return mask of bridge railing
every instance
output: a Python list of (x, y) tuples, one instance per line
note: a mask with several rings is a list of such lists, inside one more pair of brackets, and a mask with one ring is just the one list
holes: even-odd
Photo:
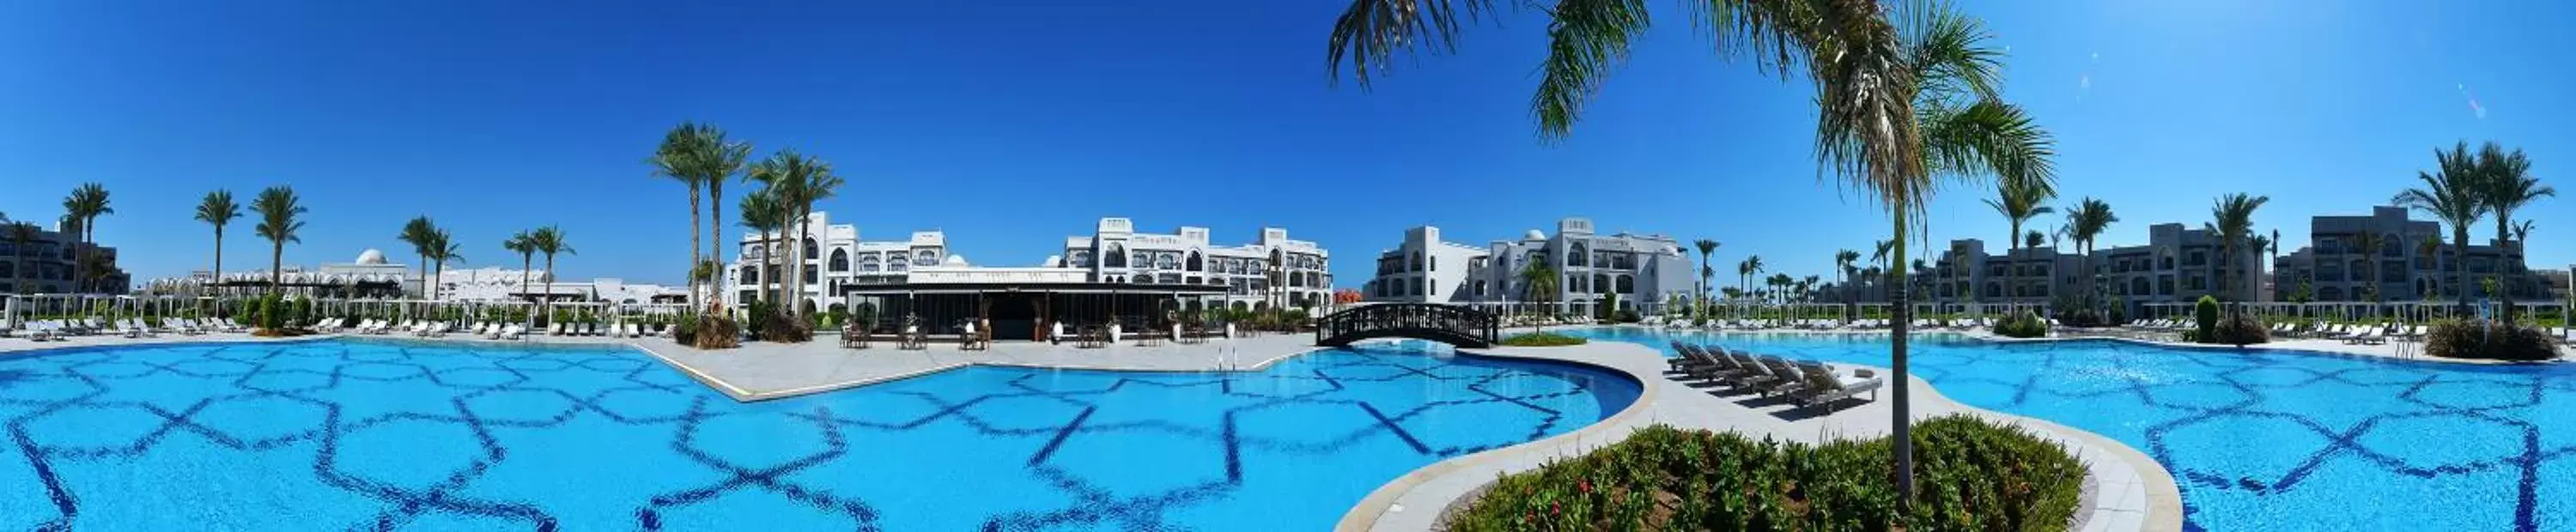
[[(1316, 331), (1317, 344), (1325, 344), (1340, 338), (1364, 336), (1374, 332), (1443, 332), (1461, 339), (1470, 339), (1489, 345), (1498, 340), (1500, 321), (1495, 315), (1468, 307), (1431, 304), (1378, 304), (1353, 308), (1328, 315), (1319, 321)], [(1442, 341), (1448, 338), (1428, 338)]]

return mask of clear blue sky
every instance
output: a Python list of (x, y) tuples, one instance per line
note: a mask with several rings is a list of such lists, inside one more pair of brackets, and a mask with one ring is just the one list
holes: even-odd
[[(1207, 225), (1221, 241), (1250, 241), (1266, 223), (1332, 248), (1340, 285), (1357, 286), (1405, 227), (1436, 223), (1453, 239), (1477, 244), (1578, 215), (1616, 229), (1722, 240), (1721, 265), (1757, 252), (1778, 272), (1824, 274), (1836, 248), (1865, 249), (1886, 230), (1876, 210), (1817, 180), (1808, 145), (1813, 113), (1803, 82), (1782, 82), (1712, 57), (1674, 11), (1608, 86), (1569, 142), (1541, 145), (1526, 112), (1545, 25), (1530, 12), (1475, 29), (1458, 55), (1419, 58), (1369, 92), (1326, 85), (1323, 46), (1341, 2), (994, 1), (823, 6), (746, 2), (37, 2), (13, 6), (0, 30), (0, 213), (49, 221), (76, 183), (104, 182), (118, 210), (97, 231), (142, 279), (206, 266), (210, 231), (189, 213), (203, 191), (292, 184), (308, 197), (314, 220), (288, 262), (345, 261), (369, 246), (411, 259), (393, 236), (405, 218), (428, 213), (463, 239), (471, 265), (516, 264), (497, 244), (514, 229), (560, 223), (582, 253), (559, 261), (563, 276), (675, 281), (685, 259), (687, 195), (640, 164), (664, 130), (683, 120), (713, 121), (765, 152), (787, 146), (831, 160), (852, 185), (821, 207), (873, 238), (944, 228), (955, 251), (986, 265), (1031, 265), (1102, 216), (1129, 216), (1149, 230)], [(2195, 0), (1970, 4), (2010, 48), (2008, 94), (2057, 135), (2063, 206), (2084, 195), (2108, 199), (2122, 217), (2103, 245), (2139, 242), (2152, 222), (2205, 220), (2212, 197), (2240, 190), (2274, 197), (2257, 221), (2301, 246), (2309, 214), (2362, 213), (2412, 182), (2436, 145), (2493, 139), (2528, 150), (2537, 174), (2568, 190), (2576, 68), (2561, 39), (2576, 15), (2563, 1), (2440, 3)], [(2001, 239), (2007, 229), (1980, 201), (1986, 190), (1946, 190), (1933, 208), (1932, 237)], [(2576, 199), (2555, 199), (2521, 214), (2539, 223), (2536, 267), (2576, 261)], [(264, 267), (266, 248), (241, 224), (227, 243), (229, 268)]]

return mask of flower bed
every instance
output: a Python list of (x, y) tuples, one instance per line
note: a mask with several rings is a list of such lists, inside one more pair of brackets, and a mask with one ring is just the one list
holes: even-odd
[(1660, 425), (1641, 429), (1622, 442), (1532, 471), (1501, 477), (1484, 495), (1450, 517), (1448, 529), (1463, 531), (1532, 530), (1886, 530), (1933, 531), (2062, 530), (2068, 526), (2079, 502), (2086, 468), (2063, 447), (2012, 426), (2000, 426), (1971, 416), (1950, 416), (1918, 422), (1914, 430), (1916, 503), (1900, 513), (1888, 473), (1892, 450), (1886, 439), (1810, 445), (1750, 439), (1739, 434), (1677, 429)]
[(1498, 342), (1498, 345), (1516, 347), (1549, 347), (1583, 345), (1589, 341), (1584, 338), (1548, 332), (1536, 332), (1507, 337)]

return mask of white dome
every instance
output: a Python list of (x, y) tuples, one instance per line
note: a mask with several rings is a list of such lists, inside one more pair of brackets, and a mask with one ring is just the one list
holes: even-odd
[(1040, 266), (1047, 267), (1064, 267), (1063, 259), (1061, 255), (1049, 255)]
[(1541, 230), (1531, 229), (1525, 235), (1525, 240), (1544, 240), (1545, 238), (1544, 234)]
[(943, 264), (947, 266), (967, 266), (968, 264), (966, 258), (961, 255), (952, 254), (947, 257)]
[(362, 265), (380, 265), (388, 263), (382, 252), (376, 249), (366, 249), (355, 259), (354, 263)]

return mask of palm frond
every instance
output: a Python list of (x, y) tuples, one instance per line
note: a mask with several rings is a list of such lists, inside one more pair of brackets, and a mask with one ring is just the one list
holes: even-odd
[(1539, 122), (1542, 138), (1552, 140), (1566, 136), (1582, 111), (1583, 105), (1597, 93), (1601, 82), (1628, 54), (1632, 42), (1651, 25), (1643, 0), (1560, 0), (1551, 12), (1549, 53), (1542, 67), (1542, 80), (1532, 99), (1532, 111)]
[(1472, 23), (1493, 7), (1490, 0), (1354, 0), (1335, 21), (1328, 42), (1328, 80), (1338, 82), (1344, 61), (1351, 62), (1353, 75), (1364, 90), (1371, 83), (1372, 69), (1383, 75), (1387, 63), (1397, 53), (1427, 42), (1437, 44), (1436, 52), (1454, 51), (1462, 19)]
[(1899, 9), (1906, 41), (1910, 43), (1910, 60), (1923, 84), (1921, 90), (1926, 98), (1937, 100), (1970, 99), (1977, 100), (1999, 100), (2003, 52), (1988, 43), (1994, 37), (1978, 18), (1966, 16), (1945, 0), (1914, 0)]

